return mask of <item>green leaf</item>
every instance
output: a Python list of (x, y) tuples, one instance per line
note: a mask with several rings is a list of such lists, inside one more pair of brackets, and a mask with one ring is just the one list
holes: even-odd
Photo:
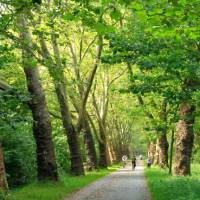
[(63, 15), (63, 19), (66, 20), (71, 21), (75, 19), (75, 16), (74, 15), (70, 13), (67, 13)]
[(115, 20), (117, 21), (120, 20), (121, 16), (121, 12), (120, 11), (115, 9), (115, 10), (110, 13), (110, 17)]
[(139, 4), (141, 3), (133, 2), (130, 7), (133, 9), (138, 10), (142, 10), (143, 9), (143, 5)]
[(99, 22), (95, 24), (94, 27), (98, 33), (102, 35), (106, 33), (107, 29), (107, 26), (104, 24)]

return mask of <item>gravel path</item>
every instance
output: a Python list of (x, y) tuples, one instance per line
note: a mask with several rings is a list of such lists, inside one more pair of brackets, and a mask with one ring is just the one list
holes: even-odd
[(108, 176), (97, 181), (88, 186), (73, 194), (68, 198), (64, 199), (67, 200), (150, 200), (150, 195), (147, 189), (147, 187), (143, 172), (144, 172), (144, 169), (142, 163), (140, 165), (139, 164), (133, 172), (131, 169), (130, 163), (126, 168), (121, 169), (116, 172), (113, 173)]

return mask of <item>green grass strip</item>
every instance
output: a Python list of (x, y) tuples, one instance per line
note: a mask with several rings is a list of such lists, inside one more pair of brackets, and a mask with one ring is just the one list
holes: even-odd
[(148, 185), (152, 196), (152, 200), (200, 200), (200, 165), (195, 164), (197, 165), (192, 165), (192, 176), (182, 177), (169, 176), (167, 171), (161, 169), (157, 167), (153, 167), (150, 169), (145, 168), (145, 177), (146, 175)]
[(8, 200), (61, 200), (65, 197), (66, 197), (73, 192), (78, 190), (92, 182), (113, 172), (121, 167), (120, 165), (113, 165), (107, 169), (103, 169), (91, 172), (87, 172), (85, 176), (74, 177), (69, 175), (67, 176), (60, 177), (60, 181), (58, 183), (54, 183), (50, 182), (40, 183), (36, 182), (15, 190), (10, 193), (8, 197)]

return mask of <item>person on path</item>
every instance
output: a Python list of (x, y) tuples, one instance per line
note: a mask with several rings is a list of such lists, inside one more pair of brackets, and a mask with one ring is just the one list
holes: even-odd
[(127, 159), (127, 156), (125, 155), (122, 156), (123, 168), (125, 168)]
[(148, 158), (147, 161), (147, 167), (150, 168), (152, 163), (152, 162), (151, 158)]
[(140, 160), (142, 160), (143, 159), (141, 153), (139, 156)]
[(133, 156), (132, 161), (132, 169), (134, 170), (136, 166), (136, 158), (137, 157)]

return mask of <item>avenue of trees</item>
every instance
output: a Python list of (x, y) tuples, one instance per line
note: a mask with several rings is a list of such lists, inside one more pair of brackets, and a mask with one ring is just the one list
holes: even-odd
[(31, 182), (37, 178), (40, 181), (58, 181), (60, 176), (67, 172), (75, 176), (84, 175), (85, 170), (93, 170), (106, 167), (112, 163), (121, 161), (121, 155), (126, 154), (131, 156), (135, 153), (141, 153), (151, 158), (155, 164), (163, 168), (169, 168), (169, 173), (174, 175), (185, 176), (192, 174), (190, 168), (192, 162), (200, 162), (200, 128), (199, 124), (200, 94), (199, 90), (200, 84), (200, 0), (150, 0), (146, 1), (116, 0), (21, 0), (0, 0), (0, 187), (2, 191), (7, 191), (9, 187), (14, 187)]

